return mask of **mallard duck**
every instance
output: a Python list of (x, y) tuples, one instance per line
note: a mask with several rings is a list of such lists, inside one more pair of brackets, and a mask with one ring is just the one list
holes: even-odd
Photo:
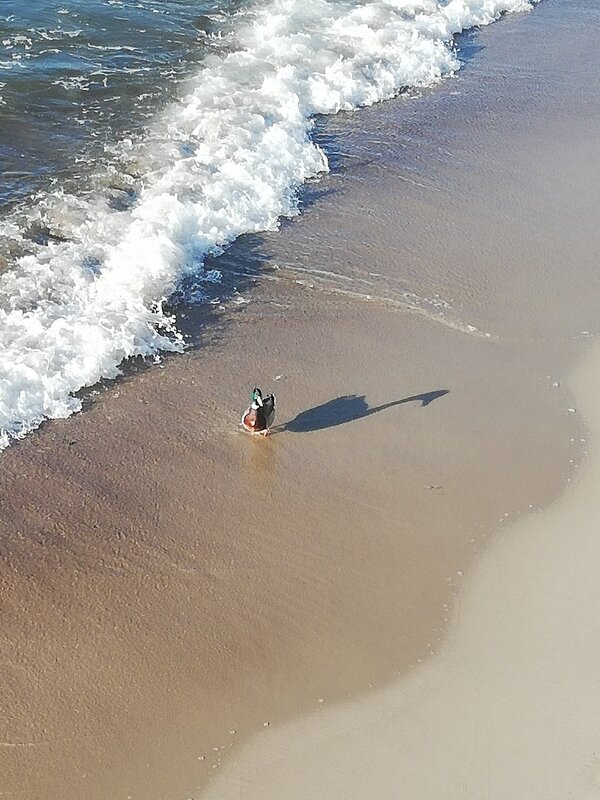
[(244, 411), (241, 421), (242, 426), (248, 431), (253, 434), (261, 433), (266, 436), (270, 433), (270, 428), (274, 421), (276, 400), (275, 396), (271, 394), (263, 398), (262, 391), (258, 388), (254, 388), (251, 396), (252, 400), (251, 405)]

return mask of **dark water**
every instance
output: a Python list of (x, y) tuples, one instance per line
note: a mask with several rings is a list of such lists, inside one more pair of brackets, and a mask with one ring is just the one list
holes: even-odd
[(88, 0), (35, 0), (2, 0), (0, 7), (0, 201), (3, 205), (28, 196), (43, 185), (66, 180), (77, 181), (89, 163), (100, 158), (106, 144), (117, 138), (134, 134), (162, 105), (176, 96), (182, 82), (195, 68), (213, 44), (220, 44), (239, 3), (229, 0)]

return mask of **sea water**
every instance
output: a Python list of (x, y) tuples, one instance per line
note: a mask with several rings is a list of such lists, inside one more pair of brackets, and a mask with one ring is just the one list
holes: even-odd
[(126, 358), (182, 350), (185, 344), (166, 302), (194, 275), (194, 298), (202, 300), (202, 280), (215, 281), (215, 271), (204, 272), (205, 257), (218, 255), (241, 234), (276, 229), (282, 217), (297, 214), (301, 185), (329, 169), (327, 155), (311, 138), (315, 116), (351, 111), (395, 96), (405, 89), (430, 86), (461, 68), (453, 37), (462, 30), (491, 23), (504, 13), (527, 11), (532, 5), (523, 0), (272, 0), (255, 3), (244, 0), (41, 0), (35, 3), (2, 0), (0, 18), (0, 449), (38, 426), (44, 419), (66, 417), (82, 408), (77, 392), (103, 378), (115, 378)]

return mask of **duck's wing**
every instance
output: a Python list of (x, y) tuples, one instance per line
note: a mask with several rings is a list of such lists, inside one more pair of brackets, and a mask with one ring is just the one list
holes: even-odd
[(267, 426), (271, 425), (274, 419), (275, 415), (276, 398), (274, 394), (272, 394), (263, 399), (263, 409), (265, 416)]

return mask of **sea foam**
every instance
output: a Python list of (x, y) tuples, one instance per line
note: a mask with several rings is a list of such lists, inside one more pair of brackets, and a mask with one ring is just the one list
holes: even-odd
[[(313, 116), (358, 108), (395, 96), (404, 87), (429, 86), (461, 66), (453, 49), (453, 36), (462, 30), (491, 23), (503, 13), (527, 10), (532, 5), (524, 0), (373, 0), (273, 0), (237, 14), (226, 48), (211, 50), (181, 101), (170, 105), (153, 120), (142, 139), (117, 144), (114, 181), (135, 188), (135, 201), (123, 208), (111, 202), (110, 192), (99, 189), (81, 196), (54, 191), (37, 200), (29, 211), (55, 236), (19, 258), (0, 277), (0, 450), (39, 425), (44, 419), (66, 417), (82, 408), (77, 390), (119, 374), (119, 365), (132, 355), (151, 356), (162, 350), (181, 351), (185, 344), (163, 306), (183, 279), (202, 272), (205, 255), (218, 253), (242, 233), (276, 229), (280, 217), (297, 213), (297, 189), (304, 181), (327, 170), (327, 156), (310, 140)], [(22, 225), (9, 217), (0, 226), (0, 234), (17, 244), (23, 241)], [(130, 178), (133, 164), (139, 179)]]

